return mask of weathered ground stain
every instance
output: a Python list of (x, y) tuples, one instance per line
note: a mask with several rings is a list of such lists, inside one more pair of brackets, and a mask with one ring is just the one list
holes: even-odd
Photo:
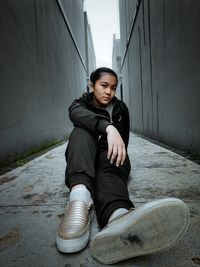
[(193, 257), (192, 260), (194, 263), (200, 265), (200, 257)]
[(158, 154), (163, 155), (161, 154), (165, 155), (163, 154), (168, 154), (168, 152), (154, 152), (154, 154)]
[(67, 192), (62, 193), (62, 196), (65, 198), (69, 196), (70, 192), (66, 191)]
[(46, 214), (46, 216), (44, 217), (48, 218), (52, 217), (54, 212), (55, 211), (49, 210), (44, 210), (40, 211), (36, 210), (31, 213), (33, 214)]
[(52, 248), (56, 248), (57, 246), (55, 241), (54, 243), (49, 246)]
[(162, 165), (164, 164), (160, 163), (153, 163), (150, 165), (145, 166), (145, 168), (151, 169), (158, 168), (166, 167)]
[(4, 185), (2, 184), (7, 183), (16, 179), (18, 177), (16, 176), (1, 176), (0, 179), (0, 185)]
[(39, 211), (34, 211), (31, 213), (35, 214), (39, 213)]
[(196, 201), (200, 200), (200, 188), (197, 184), (196, 186), (189, 186), (186, 188), (176, 189), (172, 189), (166, 188), (168, 189), (162, 188), (158, 188), (149, 186), (149, 188), (140, 188), (132, 186), (129, 188), (130, 192), (131, 195), (135, 197), (146, 198), (148, 199), (148, 195), (151, 199), (153, 195), (154, 196), (157, 196), (155, 197), (162, 196), (175, 197), (186, 200), (188, 199), (190, 200), (191, 199)]
[(185, 171), (177, 170), (173, 170), (171, 171), (167, 171), (167, 173), (172, 175), (177, 174), (183, 174), (184, 172)]
[(199, 174), (200, 174), (200, 172), (197, 170), (192, 170), (192, 173)]
[(17, 228), (13, 228), (12, 230), (11, 228), (11, 231), (4, 235), (0, 237), (0, 251), (2, 251), (10, 247), (15, 245), (22, 237), (19, 230)]
[(48, 213), (46, 216), (46, 218), (52, 217), (52, 211), (50, 210), (44, 210), (40, 212), (44, 214)]
[(33, 194), (28, 194), (23, 196), (23, 199), (27, 200), (32, 199), (36, 196), (37, 196), (39, 195), (35, 193)]
[(48, 213), (52, 211), (49, 210), (45, 210), (41, 211), (41, 213)]
[(198, 215), (198, 211), (193, 208), (191, 209), (190, 210), (190, 217), (193, 218)]
[(24, 188), (23, 187), (23, 192), (29, 192), (33, 190), (33, 185), (29, 185), (31, 186), (28, 186)]
[(55, 157), (51, 155), (47, 155), (46, 157), (45, 155), (45, 158), (50, 159), (56, 158)]
[(45, 192), (41, 194), (34, 193), (32, 194), (28, 194), (21, 197), (21, 198), (27, 202), (31, 203), (33, 205), (37, 205), (44, 202), (44, 201), (50, 197), (51, 197), (55, 194), (53, 193)]
[(57, 216), (60, 220), (64, 215), (64, 213), (60, 214), (58, 214)]

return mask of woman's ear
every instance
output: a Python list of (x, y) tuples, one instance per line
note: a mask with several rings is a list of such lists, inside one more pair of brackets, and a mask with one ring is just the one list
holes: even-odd
[(90, 90), (93, 91), (94, 91), (94, 86), (92, 82), (90, 84)]

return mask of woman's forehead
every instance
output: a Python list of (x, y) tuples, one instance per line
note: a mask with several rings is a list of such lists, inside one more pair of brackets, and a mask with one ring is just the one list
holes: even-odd
[(116, 83), (116, 77), (113, 75), (109, 73), (101, 73), (101, 75), (99, 79), (99, 80), (104, 81), (102, 80), (112, 82)]

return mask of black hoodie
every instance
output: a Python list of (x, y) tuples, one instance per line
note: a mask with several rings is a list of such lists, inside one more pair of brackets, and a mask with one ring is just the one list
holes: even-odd
[(99, 137), (101, 134), (101, 142), (107, 147), (107, 140), (106, 127), (109, 125), (113, 125), (119, 132), (125, 144), (126, 149), (128, 145), (130, 128), (129, 117), (129, 112), (127, 107), (124, 102), (123, 102), (116, 97), (114, 97), (112, 101), (113, 105), (112, 119), (110, 116), (109, 112), (105, 109), (101, 107), (95, 107), (93, 103), (93, 93), (86, 93), (78, 99), (74, 100), (69, 108), (69, 117), (75, 127), (79, 127), (84, 128), (88, 130)]

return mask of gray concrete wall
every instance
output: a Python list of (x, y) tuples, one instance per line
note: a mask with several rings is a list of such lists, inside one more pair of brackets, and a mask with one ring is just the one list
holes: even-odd
[(122, 86), (121, 79), (121, 54), (120, 43), (120, 39), (117, 39), (115, 33), (113, 36), (113, 43), (112, 60), (112, 69), (117, 73), (118, 77), (118, 84), (117, 88), (116, 95), (118, 98), (123, 100)]
[(122, 70), (124, 94), (124, 100), (129, 105), (131, 116), (131, 124), (132, 130), (141, 134), (152, 138), (182, 150), (196, 154), (200, 154), (200, 108), (199, 104), (200, 94), (199, 86), (200, 82), (199, 69), (200, 71), (200, 29), (198, 25), (200, 24), (200, 2), (197, 0), (177, 0), (173, 1), (167, 0), (158, 1), (154, 0), (132, 1), (128, 1), (120, 0), (120, 18), (121, 38)]
[(113, 36), (113, 44), (112, 61), (112, 67), (115, 72), (119, 75), (120, 75), (121, 71), (121, 58), (120, 43), (120, 39), (117, 39), (115, 33)]
[(84, 21), (83, 6), (83, 0), (58, 0), (58, 1), (62, 6), (66, 14), (66, 16), (69, 22), (69, 24), (71, 28), (79, 49), (82, 57), (83, 57), (84, 62), (86, 62), (86, 51), (85, 42), (83, 42), (85, 39)]
[(22, 0), (18, 1), (6, 0), (0, 1), (0, 56), (1, 60), (0, 77), (0, 161), (11, 158), (15, 155), (29, 151), (45, 142), (50, 142), (63, 139), (70, 133), (72, 126), (69, 121), (67, 109), (73, 99), (77, 97), (85, 91), (86, 85), (86, 64), (83, 3), (82, 0), (65, 1), (47, 0)]
[(87, 75), (87, 83), (88, 89), (89, 91), (89, 87), (90, 79), (89, 79), (91, 72), (95, 70), (96, 68), (96, 58), (95, 53), (93, 39), (90, 24), (89, 24), (87, 16), (87, 12), (84, 12), (84, 19), (85, 31), (86, 49), (86, 57)]

